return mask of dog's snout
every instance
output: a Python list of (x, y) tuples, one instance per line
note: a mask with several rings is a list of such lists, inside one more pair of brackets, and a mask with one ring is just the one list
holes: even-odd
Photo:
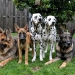
[(43, 20), (40, 18), (39, 21), (40, 22)]
[(3, 43), (0, 43), (0, 49), (3, 49)]
[(72, 42), (68, 42), (68, 45), (72, 44), (70, 43)]
[(20, 41), (23, 45), (25, 43), (26, 39), (26, 34), (24, 33), (20, 33), (19, 36)]
[(0, 47), (2, 47), (2, 45), (4, 44), (0, 43)]
[(2, 46), (5, 48), (8, 46), (5, 44)]
[(19, 39), (21, 40), (25, 39), (26, 35), (25, 37), (25, 34), (21, 33), (19, 35)]
[(26, 40), (24, 39), (20, 39), (20, 43), (24, 44)]
[(53, 26), (55, 22), (52, 22), (52, 24)]

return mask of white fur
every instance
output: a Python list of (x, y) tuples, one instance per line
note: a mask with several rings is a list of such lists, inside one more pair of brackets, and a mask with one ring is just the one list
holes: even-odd
[[(41, 26), (42, 17), (40, 13), (34, 13), (31, 18), (31, 22), (32, 22), (31, 33), (32, 33), (33, 45), (34, 46), (34, 56), (33, 56), (32, 62), (36, 60), (36, 41), (39, 41), (40, 42), (40, 61), (43, 61), (43, 55), (42, 54), (44, 54), (42, 53), (43, 52), (43, 48), (42, 48), (42, 26)], [(41, 21), (40, 21), (41, 18)], [(36, 27), (37, 26), (37, 27)], [(37, 29), (36, 28), (37, 28)], [(36, 32), (37, 31), (37, 32)]]
[[(47, 52), (48, 46), (49, 41), (50, 43), (50, 51), (49, 60), (53, 59), (52, 58), (52, 52), (56, 51), (53, 49), (55, 49), (56, 35), (57, 34), (55, 25), (56, 23), (56, 18), (53, 16), (48, 16), (44, 19), (45, 25), (45, 26), (43, 30), (43, 36), (42, 34), (43, 42), (44, 47), (46, 44), (46, 48), (45, 52)], [(45, 45), (44, 46), (44, 44), (45, 44)]]
[(48, 26), (52, 25), (52, 22), (55, 22), (56, 24), (56, 18), (53, 16), (48, 16), (45, 18), (45, 22)]
[(42, 20), (42, 17), (40, 13), (34, 13), (31, 18), (31, 22), (35, 23), (35, 25), (39, 23), (39, 19), (41, 18)]

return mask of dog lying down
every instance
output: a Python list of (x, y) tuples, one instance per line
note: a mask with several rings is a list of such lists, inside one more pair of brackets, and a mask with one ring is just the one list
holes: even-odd
[(17, 40), (11, 36), (11, 30), (8, 28), (7, 27), (4, 31), (1, 27), (0, 30), (0, 67), (2, 67), (6, 65), (9, 61), (17, 57), (18, 49), (17, 44)]
[(75, 56), (75, 39), (72, 39), (73, 35), (70, 34), (72, 33), (67, 32), (63, 32), (63, 33), (59, 35), (60, 40), (59, 41), (56, 45), (56, 51), (57, 57), (56, 57), (53, 59), (45, 63), (45, 65), (51, 64), (52, 63), (56, 61), (61, 59), (64, 60), (64, 61), (60, 67), (59, 66), (60, 69), (65, 67), (67, 63), (71, 61), (73, 56)]

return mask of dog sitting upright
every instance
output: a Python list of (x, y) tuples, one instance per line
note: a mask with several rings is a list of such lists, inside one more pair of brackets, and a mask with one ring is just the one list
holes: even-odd
[(33, 41), (34, 51), (34, 56), (32, 60), (32, 62), (36, 60), (36, 41), (39, 41), (40, 43), (40, 61), (43, 61), (43, 47), (42, 43), (43, 45), (42, 38), (42, 25), (41, 27), (42, 19), (43, 19), (40, 13), (34, 13), (31, 18), (32, 25), (31, 28), (32, 37)]
[(26, 24), (24, 28), (20, 28), (16, 23), (15, 25), (15, 29), (17, 32), (19, 36), (18, 43), (19, 55), (19, 59), (18, 63), (21, 63), (22, 61), (22, 51), (24, 48), (25, 52), (25, 64), (28, 65), (28, 47), (30, 46), (32, 49), (33, 51), (33, 44), (31, 43), (33, 43), (31, 39), (31, 34), (32, 33), (28, 32), (28, 28)]
[(45, 17), (44, 21), (45, 25), (45, 26), (43, 30), (43, 36), (42, 34), (43, 42), (43, 46), (45, 47), (46, 46), (45, 54), (47, 52), (48, 46), (48, 42), (50, 45), (50, 51), (49, 60), (52, 60), (52, 52), (56, 51), (55, 50), (56, 36), (57, 33), (55, 25), (56, 23), (56, 18), (53, 16), (52, 15)]
[(11, 60), (17, 57), (18, 50), (16, 38), (15, 40), (11, 35), (11, 30), (8, 28), (7, 28), (4, 30), (0, 28), (0, 67), (3, 67), (5, 65)]
[(45, 65), (51, 64), (51, 63), (61, 59), (64, 60), (64, 61), (60, 67), (60, 69), (66, 66), (67, 63), (71, 61), (72, 58), (75, 51), (74, 46), (75, 44), (73, 40), (72, 41), (72, 37), (71, 33), (67, 32), (63, 32), (63, 33), (59, 35), (60, 39), (58, 43), (56, 45), (56, 51), (57, 57), (45, 63)]

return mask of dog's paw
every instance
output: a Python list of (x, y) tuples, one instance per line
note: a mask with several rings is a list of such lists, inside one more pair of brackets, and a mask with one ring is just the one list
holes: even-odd
[(19, 64), (23, 62), (21, 60), (17, 62), (19, 63)]
[(40, 60), (41, 61), (43, 61), (42, 57)]
[(66, 67), (66, 63), (64, 62), (59, 68), (61, 69), (65, 67)]
[(47, 62), (43, 65), (48, 65), (48, 62)]
[(33, 62), (37, 59), (35, 59), (33, 57), (32, 62)]
[(26, 63), (25, 61), (25, 65), (28, 65), (27, 61)]
[(65, 67), (66, 66), (60, 66), (59, 68), (61, 69)]
[(52, 57), (49, 57), (49, 60), (52, 60)]
[(1, 62), (0, 64), (0, 68), (2, 68), (4, 66)]
[(56, 50), (52, 50), (52, 53), (56, 52), (54, 51)]
[(54, 61), (51, 60), (47, 62), (44, 64), (46, 65), (50, 64)]
[(30, 48), (29, 51), (32, 51), (32, 48)]
[(47, 50), (45, 50), (45, 53), (47, 53)]

